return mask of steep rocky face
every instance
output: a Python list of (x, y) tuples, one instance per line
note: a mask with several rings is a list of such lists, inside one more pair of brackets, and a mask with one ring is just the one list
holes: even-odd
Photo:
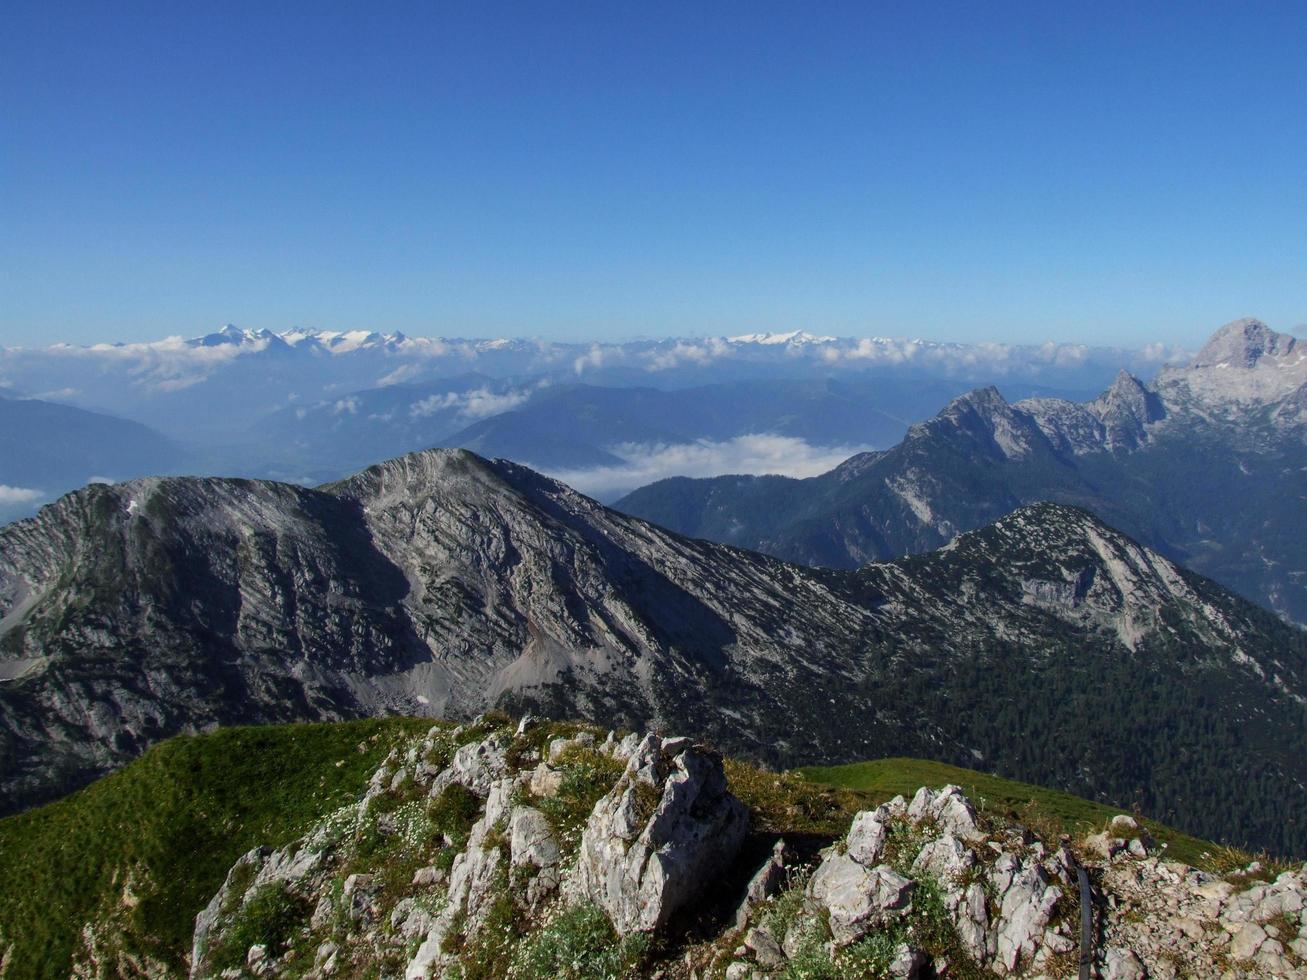
[(1213, 335), (1189, 364), (1189, 370), (1209, 368), (1236, 368), (1251, 369), (1272, 367), (1272, 362), (1275, 369), (1291, 368), (1303, 362), (1307, 353), (1302, 350), (1298, 341), (1290, 335), (1276, 332), (1255, 318), (1244, 318), (1225, 325)]
[[(833, 761), (906, 753), (985, 763), (1016, 776), (1040, 776), (1088, 795), (1143, 802), (1160, 815), (1216, 819), (1191, 802), (1227, 793), (1226, 773), (1253, 759), (1266, 779), (1224, 826), (1201, 825), (1209, 834), (1287, 847), (1301, 830), (1278, 819), (1298, 797), (1273, 792), (1274, 780), (1304, 778), (1304, 644), (1301, 635), (1079, 512), (1055, 505), (1028, 509), (935, 555), (838, 574), (684, 538), (606, 508), (523, 467), (458, 451), (433, 451), (395, 460), (319, 491), (248, 481), (169, 479), (89, 488), (0, 533), (0, 725), (6, 810), (50, 797), (120, 764), (167, 734), (215, 724), (401, 713), (470, 715), (492, 704), (633, 727), (664, 724), (773, 763)], [(1179, 729), (1205, 761), (1202, 773), (1184, 772), (1165, 752)], [(1060, 693), (1018, 711), (1033, 689), (1050, 685)], [(1122, 725), (1131, 719), (1157, 722), (1141, 731)], [(1082, 732), (1069, 746), (1058, 733)]]
[[(1212, 584), (1104, 526), (1086, 512), (1049, 504), (1026, 507), (986, 528), (961, 535), (947, 548), (922, 556), (866, 566), (856, 574), (874, 592), (885, 597), (879, 611), (914, 633), (971, 630), (988, 637), (993, 620), (1001, 620), (1007, 629), (1051, 617), (1062, 627), (1072, 623), (1090, 633), (1113, 635), (1122, 646), (1135, 652), (1160, 637), (1182, 637), (1191, 650), (1239, 650), (1242, 638), (1256, 631), (1255, 618), (1233, 612)], [(1307, 691), (1307, 676), (1292, 658), (1280, 662), (1272, 653), (1264, 668), (1284, 677), (1294, 692)], [(937, 643), (948, 644), (948, 638), (940, 632)]]
[(1254, 321), (1238, 321), (1221, 329), (1189, 365), (1164, 371), (1151, 386), (1123, 372), (1102, 396), (1084, 405), (1045, 397), (1007, 404), (995, 389), (981, 389), (954, 401), (935, 418), (913, 427), (900, 445), (884, 453), (855, 457), (830, 473), (807, 480), (727, 477), (707, 480), (671, 480), (644, 488), (616, 503), (619, 509), (686, 533), (813, 564), (844, 568), (944, 546), (957, 532), (988, 524), (1021, 505), (1046, 499), (1088, 508), (1110, 524), (1295, 622), (1307, 623), (1307, 546), (1297, 532), (1307, 483), (1307, 347)]

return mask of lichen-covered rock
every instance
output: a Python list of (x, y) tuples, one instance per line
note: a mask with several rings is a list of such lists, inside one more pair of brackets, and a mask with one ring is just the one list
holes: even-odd
[(847, 838), (847, 852), (855, 861), (869, 867), (879, 862), (887, 836), (890, 824), (896, 815), (901, 817), (905, 811), (905, 805), (902, 797), (897, 797), (889, 803), (884, 804), (872, 811), (864, 811), (857, 814), (852, 822)]
[(551, 825), (542, 812), (530, 806), (517, 806), (512, 809), (509, 821), (511, 864), (515, 867), (527, 867), (536, 869), (527, 886), (528, 904), (534, 907), (559, 886), (561, 851)]
[(1002, 853), (989, 874), (993, 892), (999, 896), (999, 910), (996, 922), (996, 966), (999, 973), (1013, 973), (1021, 966), (1032, 961), (1044, 947), (1046, 930), (1054, 909), (1063, 894), (1041, 862), (1030, 857)]
[[(438, 975), (440, 965), (445, 959), (445, 939), (457, 923), (464, 934), (474, 932), (480, 926), (503, 883), (508, 855), (504, 854), (494, 835), (507, 820), (516, 782), (511, 778), (501, 778), (488, 786), (484, 810), (470, 832), (466, 848), (454, 858), (444, 906), (429, 928), (426, 937), (405, 971), (406, 980), (423, 980)], [(483, 758), (485, 751), (471, 754), (468, 758)], [(494, 746), (502, 759), (502, 744)]]
[(996, 942), (990, 933), (990, 920), (986, 891), (979, 881), (969, 880), (978, 863), (975, 854), (948, 830), (940, 837), (927, 843), (918, 853), (912, 864), (913, 871), (931, 876), (940, 887), (943, 902), (963, 947), (976, 962), (985, 963), (994, 955)]
[[(306, 882), (314, 879), (323, 862), (323, 853), (308, 846), (292, 846), (278, 850), (263, 846), (254, 848), (242, 855), (229, 871), (220, 890), (197, 916), (192, 942), (191, 977), (204, 976), (209, 972), (208, 955), (215, 939), (228, 929), (247, 903), (265, 889), (279, 888), (306, 893), (312, 890)], [(270, 968), (265, 950), (261, 962), (265, 971)]]
[(1108, 946), (1102, 953), (1102, 965), (1100, 973), (1102, 980), (1145, 980), (1147, 974), (1143, 964), (1137, 955), (1131, 950)]
[(929, 965), (930, 959), (921, 951), (906, 944), (901, 944), (896, 948), (894, 957), (887, 970), (887, 976), (892, 980), (916, 980), (924, 974), (925, 968)]
[(593, 748), (595, 744), (595, 737), (591, 732), (583, 731), (570, 738), (556, 738), (551, 741), (547, 753), (549, 762), (556, 762), (569, 750), (584, 748)]
[(567, 885), (574, 899), (593, 901), (609, 915), (618, 933), (651, 932), (665, 925), (673, 913), (706, 889), (736, 855), (747, 831), (748, 815), (743, 805), (728, 790), (720, 757), (693, 747), (684, 747), (673, 757), (664, 756), (660, 738), (649, 734), (634, 751), (618, 784), (595, 806), (582, 835), (577, 866)]

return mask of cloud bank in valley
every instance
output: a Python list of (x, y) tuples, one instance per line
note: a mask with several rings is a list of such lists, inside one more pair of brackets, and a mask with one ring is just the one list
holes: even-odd
[(583, 469), (549, 470), (549, 475), (587, 494), (604, 499), (612, 499), (635, 488), (673, 476), (706, 477), (730, 474), (753, 475), (773, 474), (795, 477), (809, 477), (828, 471), (853, 455), (870, 450), (869, 446), (815, 446), (800, 438), (765, 433), (743, 435), (727, 440), (699, 440), (690, 443), (650, 445), (623, 444), (607, 447), (607, 451), (623, 459), (624, 465)]
[(427, 417), (454, 408), (464, 417), (474, 419), (485, 418), (511, 410), (526, 402), (534, 392), (535, 388), (495, 392), (485, 386), (476, 390), (432, 395), (411, 405), (409, 411), (410, 417), (415, 418)]

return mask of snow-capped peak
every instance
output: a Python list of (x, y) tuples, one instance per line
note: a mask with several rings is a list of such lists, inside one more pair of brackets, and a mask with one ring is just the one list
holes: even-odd
[(740, 335), (728, 338), (729, 342), (736, 344), (755, 344), (771, 346), (778, 345), (802, 345), (834, 342), (837, 338), (830, 336), (822, 336), (814, 335), (802, 330), (789, 331), (791, 332), (775, 333), (769, 332)]

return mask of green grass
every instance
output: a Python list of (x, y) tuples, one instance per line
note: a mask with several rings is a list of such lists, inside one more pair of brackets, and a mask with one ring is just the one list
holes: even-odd
[[(122, 924), (122, 946), (179, 969), (190, 946), (195, 916), (218, 890), (229, 868), (242, 853), (259, 844), (281, 845), (295, 838), (321, 816), (359, 798), (368, 778), (397, 738), (430, 729), (430, 720), (386, 719), (326, 724), (231, 728), (201, 736), (183, 736), (161, 743), (131, 765), (58, 802), (0, 820), (0, 879), (9, 884), (0, 891), (0, 954), (12, 943), (8, 979), (66, 977), (82, 924), (93, 916)], [(135, 902), (122, 900), (129, 881)]]
[(623, 939), (616, 934), (606, 915), (595, 905), (586, 903), (567, 908), (520, 944), (508, 972), (509, 977), (551, 977), (560, 980), (610, 980), (635, 975), (648, 951), (648, 937), (638, 934)]
[(220, 947), (210, 952), (207, 958), (215, 971), (245, 966), (247, 952), (252, 945), (259, 944), (265, 946), (270, 957), (280, 956), (288, 947), (295, 930), (312, 911), (305, 901), (291, 893), (284, 883), (263, 886), (249, 899), (236, 915), (234, 924), (223, 938)]
[[(959, 785), (975, 805), (1001, 817), (1012, 817), (1029, 825), (1038, 833), (1066, 833), (1077, 839), (1104, 828), (1109, 820), (1123, 810), (1054, 790), (933, 761), (907, 758), (891, 758), (829, 767), (807, 767), (796, 770), (812, 782), (862, 793), (870, 804), (878, 804), (900, 794), (908, 798), (922, 785), (938, 788), (949, 783)], [(1145, 818), (1140, 821), (1155, 839), (1167, 844), (1164, 856), (1199, 867), (1208, 867), (1221, 849), (1212, 843), (1185, 834), (1163, 824)]]

